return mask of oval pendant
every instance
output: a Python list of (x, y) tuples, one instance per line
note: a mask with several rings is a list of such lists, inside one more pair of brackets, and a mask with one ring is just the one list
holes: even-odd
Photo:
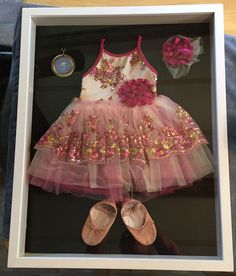
[(58, 55), (55, 57), (54, 58), (51, 63), (51, 68), (54, 74), (59, 77), (67, 77), (71, 75), (74, 72), (75, 68), (75, 63), (73, 58), (69, 55), (65, 54), (65, 49), (62, 49), (63, 53)]

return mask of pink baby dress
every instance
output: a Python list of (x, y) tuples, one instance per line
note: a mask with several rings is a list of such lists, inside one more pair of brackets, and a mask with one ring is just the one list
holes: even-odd
[(184, 187), (205, 176), (213, 171), (212, 155), (207, 145), (208, 143), (198, 126), (187, 112), (180, 106), (165, 96), (157, 94), (157, 71), (149, 64), (144, 55), (141, 46), (142, 37), (139, 35), (137, 45), (132, 51), (120, 54), (114, 54), (104, 48), (104, 39), (101, 39), (100, 52), (93, 66), (83, 74), (80, 98), (74, 98), (57, 119), (35, 145), (36, 153), (28, 170), (31, 184), (38, 186), (47, 191), (57, 193), (71, 193), (77, 196), (87, 196), (100, 199), (111, 199), (117, 201), (122, 201), (131, 195), (139, 195), (145, 197), (171, 192)]

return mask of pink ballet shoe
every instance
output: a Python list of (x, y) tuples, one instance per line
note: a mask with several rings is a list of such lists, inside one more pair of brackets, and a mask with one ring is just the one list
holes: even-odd
[(143, 204), (137, 200), (132, 199), (126, 202), (125, 202), (121, 210), (121, 216), (127, 228), (136, 240), (140, 243), (144, 245), (150, 245), (156, 240), (157, 232), (155, 225), (152, 219), (147, 210)]
[(94, 246), (100, 243), (105, 237), (115, 220), (117, 213), (117, 209), (115, 203), (107, 201), (104, 200), (99, 202), (92, 206), (89, 212), (89, 214), (86, 220), (82, 230), (82, 238), (83, 240), (87, 245)]

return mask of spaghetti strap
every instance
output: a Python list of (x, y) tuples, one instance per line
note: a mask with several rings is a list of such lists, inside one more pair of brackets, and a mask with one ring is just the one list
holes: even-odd
[(104, 46), (105, 38), (101, 38), (100, 43), (100, 48), (99, 53), (93, 65), (85, 72), (84, 72), (82, 76), (83, 78), (91, 72), (96, 66), (99, 62), (101, 58), (104, 51)]
[(142, 59), (145, 64), (154, 74), (158, 75), (158, 73), (156, 69), (147, 61), (146, 56), (145, 56), (141, 46), (142, 38), (142, 36), (140, 35), (138, 35), (137, 48), (142, 58)]
[(138, 50), (139, 49), (141, 48), (142, 36), (140, 35), (138, 35), (137, 46)]
[(101, 38), (100, 45), (100, 49), (103, 50), (104, 48), (104, 46), (105, 38)]

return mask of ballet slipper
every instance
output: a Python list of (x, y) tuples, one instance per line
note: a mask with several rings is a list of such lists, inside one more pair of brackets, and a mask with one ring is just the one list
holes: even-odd
[(138, 242), (144, 245), (150, 245), (156, 240), (157, 232), (154, 222), (151, 217), (144, 205), (139, 201), (137, 200), (132, 199), (125, 202), (121, 210), (121, 216), (123, 220), (124, 223), (129, 231)]
[(117, 209), (115, 203), (108, 201), (104, 200), (99, 202), (92, 206), (90, 210), (82, 230), (82, 238), (83, 240), (87, 245), (94, 246), (98, 244), (104, 239), (115, 220), (117, 213)]

